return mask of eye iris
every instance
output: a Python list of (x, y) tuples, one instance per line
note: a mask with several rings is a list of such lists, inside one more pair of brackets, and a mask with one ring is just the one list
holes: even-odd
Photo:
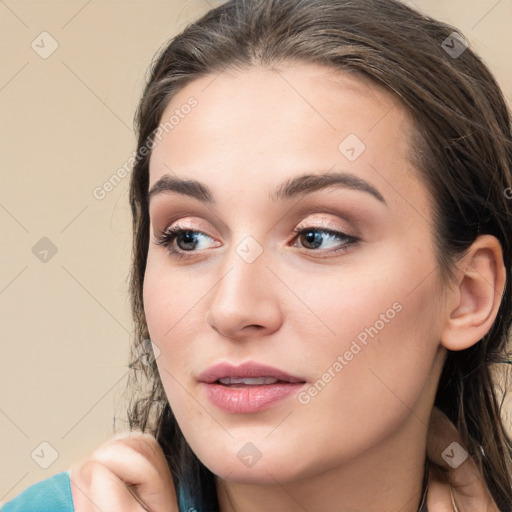
[(308, 231), (304, 233), (304, 235), (305, 239), (308, 244), (313, 244), (315, 249), (321, 245), (322, 241), (322, 236), (319, 232), (315, 231)]
[[(177, 238), (178, 246), (180, 246), (180, 249), (187, 250), (193, 250), (197, 244), (197, 239), (194, 238), (194, 232), (192, 231), (183, 231)], [(181, 247), (179, 241), (183, 239), (185, 244), (192, 244), (192, 247)]]

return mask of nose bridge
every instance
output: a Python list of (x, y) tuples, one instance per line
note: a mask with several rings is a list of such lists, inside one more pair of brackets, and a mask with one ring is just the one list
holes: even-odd
[(218, 331), (228, 336), (236, 336), (238, 332), (246, 326), (260, 326), (270, 330), (274, 330), (279, 322), (280, 311), (279, 306), (279, 292), (271, 283), (269, 278), (273, 274), (267, 269), (268, 257), (263, 247), (252, 235), (245, 235), (240, 242), (234, 244), (225, 256), (222, 275), (212, 291), (207, 317), (210, 324)]
[(218, 284), (216, 295), (222, 295), (225, 307), (229, 302), (234, 301), (240, 306), (261, 300), (263, 289), (262, 283), (267, 281), (266, 277), (267, 270), (266, 265), (268, 262), (263, 246), (251, 235), (245, 235), (239, 242), (235, 242), (226, 255), (223, 276)]

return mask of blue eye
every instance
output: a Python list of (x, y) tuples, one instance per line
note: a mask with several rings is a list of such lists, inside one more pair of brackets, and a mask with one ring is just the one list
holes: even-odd
[[(189, 229), (184, 229), (178, 226), (166, 229), (158, 238), (156, 244), (166, 247), (169, 253), (178, 258), (191, 258), (194, 254), (186, 254), (195, 250), (199, 244), (197, 240), (198, 235), (208, 238), (211, 238), (202, 232)], [(173, 249), (172, 245), (176, 241), (180, 250)], [(179, 247), (181, 242), (187, 247)]]

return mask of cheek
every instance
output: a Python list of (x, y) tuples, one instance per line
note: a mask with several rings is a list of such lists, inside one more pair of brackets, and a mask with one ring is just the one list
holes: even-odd
[[(316, 367), (317, 379), (313, 387), (303, 397), (303, 403), (310, 412), (321, 411), (329, 430), (338, 434), (359, 433), (353, 438), (360, 449), (365, 442), (390, 434), (414, 409), (421, 416), (417, 408), (425, 392), (435, 384), (432, 369), (437, 353), (439, 332), (436, 323), (436, 297), (439, 291), (433, 266), (425, 260), (402, 260), (399, 265), (396, 252), (393, 257), (382, 257), (377, 266), (366, 265), (367, 273), (354, 277), (348, 275), (338, 289), (339, 297), (332, 296), (333, 301), (323, 301), (323, 320), (332, 328), (331, 341), (320, 341), (307, 355)], [(422, 400), (421, 411), (425, 405)]]
[(205, 286), (195, 277), (192, 270), (172, 269), (164, 254), (155, 254), (156, 251), (149, 250), (143, 289), (144, 309), (149, 332), (153, 341), (164, 345), (158, 348), (168, 351), (172, 344), (173, 350), (182, 348), (190, 342), (190, 336), (200, 328), (200, 309), (199, 305), (205, 294)]
[[(312, 385), (302, 401), (293, 401), (294, 414), (281, 424), (275, 435), (267, 440), (269, 426), (246, 425), (229, 438), (216, 420), (218, 416), (208, 403), (199, 403), (192, 373), (207, 359), (211, 360), (223, 342), (206, 322), (205, 315), (216, 296), (214, 286), (219, 277), (207, 273), (202, 277), (185, 267), (172, 269), (162, 256), (149, 254), (144, 286), (144, 303), (150, 337), (162, 349), (157, 364), (167, 397), (184, 435), (193, 449), (211, 469), (227, 473), (229, 468), (220, 466), (222, 460), (231, 460), (245, 437), (258, 439), (258, 446), (269, 453), (282, 454), (283, 472), (288, 455), (296, 452), (297, 443), (304, 447), (304, 468), (315, 461), (320, 464), (352, 456), (390, 435), (416, 406), (428, 379), (436, 347), (434, 298), (438, 292), (433, 276), (427, 272), (436, 267), (426, 258), (411, 258), (405, 247), (385, 246), (350, 266), (325, 268), (313, 274), (282, 265), (276, 272), (285, 283), (293, 283), (293, 294), (277, 280), (275, 287), (264, 291), (281, 314), (281, 332), (274, 333), (277, 345), (266, 353), (269, 357), (287, 353), (286, 364), (307, 376)], [(216, 443), (204, 442), (204, 431), (209, 431)], [(280, 411), (279, 416), (288, 418), (290, 411)], [(212, 339), (218, 342), (217, 346), (208, 344)]]
[(193, 306), (199, 302), (199, 288), (193, 279), (187, 278), (180, 271), (172, 272), (164, 257), (156, 255), (150, 249), (148, 259), (143, 288), (144, 309), (149, 334), (152, 341), (159, 348), (160, 353), (156, 361), (162, 381), (166, 382), (165, 389), (170, 401), (176, 393), (176, 388), (183, 379), (182, 374), (190, 373), (189, 362), (194, 355), (191, 351), (193, 335), (198, 328), (198, 309)]
[[(194, 291), (194, 281), (179, 279), (179, 271), (169, 276), (169, 268), (160, 262), (158, 258), (153, 258), (148, 254), (148, 264), (145, 276), (143, 293), (145, 315), (150, 337), (160, 350), (159, 356), (155, 359), (158, 370), (167, 399), (176, 417), (180, 418), (180, 424), (187, 432), (189, 421), (188, 416), (194, 408), (189, 395), (183, 390), (190, 385), (192, 372), (191, 365), (194, 356), (191, 341), (194, 337), (193, 333), (197, 326), (198, 318), (194, 316), (195, 312), (193, 306), (197, 301)], [(177, 290), (186, 290), (186, 293), (177, 293)], [(196, 419), (200, 411), (194, 411)]]

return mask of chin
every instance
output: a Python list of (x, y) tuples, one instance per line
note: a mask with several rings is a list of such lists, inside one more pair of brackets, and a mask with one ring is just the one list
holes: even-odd
[(283, 483), (301, 479), (313, 471), (312, 464), (308, 464), (301, 456), (299, 451), (295, 450), (291, 453), (280, 453), (275, 448), (271, 449), (267, 448), (258, 453), (255, 446), (249, 442), (236, 447), (233, 451), (227, 447), (223, 450), (219, 450), (204, 452), (200, 450), (196, 453), (201, 462), (214, 474), (228, 481), (243, 484), (268, 484), (275, 485), (276, 481)]

